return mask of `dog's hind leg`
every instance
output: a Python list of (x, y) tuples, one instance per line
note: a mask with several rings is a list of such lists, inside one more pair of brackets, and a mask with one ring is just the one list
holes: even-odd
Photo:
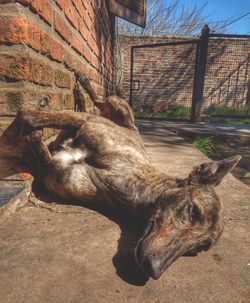
[(134, 119), (133, 112), (131, 108), (126, 101), (117, 96), (112, 96), (101, 102), (98, 97), (94, 91), (87, 76), (80, 72), (76, 72), (76, 77), (79, 84), (86, 90), (95, 106), (101, 111), (98, 114), (110, 120), (119, 125), (127, 128), (133, 130), (137, 130), (137, 129), (134, 123)]
[(101, 115), (100, 109), (98, 109), (92, 100), (87, 90), (83, 88), (81, 84), (77, 80), (76, 85), (74, 90), (75, 104), (75, 110), (79, 112), (86, 112), (90, 114), (97, 115)]
[(98, 107), (99, 103), (100, 104), (104, 102), (100, 101), (98, 97), (92, 87), (90, 83), (89, 79), (84, 73), (80, 72), (76, 72), (76, 78), (77, 80), (81, 85), (87, 92), (89, 95), (93, 103)]

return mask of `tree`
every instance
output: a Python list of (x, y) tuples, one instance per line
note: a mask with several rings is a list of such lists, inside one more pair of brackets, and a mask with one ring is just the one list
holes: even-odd
[(200, 5), (195, 5), (192, 7), (187, 8), (181, 0), (148, 0), (147, 11), (147, 20), (146, 27), (142, 28), (126, 21), (118, 18), (117, 25), (118, 34), (137, 35), (182, 35), (187, 36), (200, 34), (201, 29), (206, 23), (209, 24), (210, 30), (218, 33), (222, 27), (224, 32), (226, 29), (226, 25), (228, 21), (221, 21), (215, 22), (211, 21), (211, 17), (205, 13), (205, 11), (207, 4), (206, 2)]

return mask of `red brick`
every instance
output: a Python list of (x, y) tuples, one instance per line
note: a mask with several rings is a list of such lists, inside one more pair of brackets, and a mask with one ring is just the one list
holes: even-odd
[(0, 22), (3, 26), (0, 27), (0, 42), (6, 42), (17, 43), (21, 42), (25, 43), (38, 51), (40, 51), (44, 54), (49, 56), (57, 61), (62, 62), (64, 57), (64, 49), (62, 45), (46, 33), (41, 31), (36, 25), (24, 18), (20, 16), (15, 17), (9, 16), (0, 16)]
[[(72, 0), (73, 3), (81, 17), (80, 21), (79, 19), (80, 25), (79, 23), (78, 28), (80, 31), (82, 26), (81, 24), (82, 20), (84, 22), (86, 27), (87, 27), (88, 31), (90, 31), (92, 27), (93, 22), (94, 18), (92, 21), (86, 9), (83, 5), (86, 4), (81, 2), (80, 0)], [(83, 36), (85, 36), (84, 34)]]
[(72, 0), (73, 5), (74, 5), (78, 12), (81, 17), (83, 17), (85, 13), (85, 10), (82, 4), (81, 0)]
[(65, 14), (70, 23), (77, 29), (78, 29), (78, 25), (79, 21), (78, 21), (79, 19), (78, 14), (73, 5), (71, 1), (68, 1), (68, 2), (64, 9)]
[[(26, 20), (23, 21), (26, 22), (26, 25), (28, 29), (28, 37), (26, 41), (25, 42), (33, 48), (39, 51), (41, 48), (41, 43), (42, 37), (46, 34), (40, 30), (36, 25), (26, 19)], [(21, 38), (20, 41), (24, 42)]]
[(31, 4), (30, 4), (33, 11), (36, 13), (51, 25), (52, 25), (53, 21), (53, 13), (52, 4), (50, 0), (32, 0)]
[(33, 0), (19, 0), (15, 1), (23, 5), (30, 5), (32, 1)]
[(0, 54), (0, 67), (1, 65), (0, 74), (0, 78), (3, 79), (28, 80), (36, 83), (45, 85), (52, 86), (54, 81), (54, 73), (52, 67), (40, 60), (36, 58), (29, 58), (28, 54), (10, 55), (4, 54)]
[(53, 13), (52, 4), (50, 0), (16, 0), (16, 2), (18, 2), (23, 5), (29, 5), (33, 12), (34, 11), (36, 13), (48, 23), (51, 25), (52, 25), (53, 21)]
[(83, 43), (83, 41), (82, 41), (75, 35), (73, 35), (72, 38), (72, 48), (74, 49), (81, 55), (85, 53), (85, 47)]
[(0, 74), (0, 78), (3, 79), (7, 79), (5, 78), (20, 80), (25, 80), (29, 72), (28, 59), (20, 55), (15, 56), (11, 55), (1, 54), (0, 59), (0, 67), (1, 65)]
[(78, 23), (79, 32), (86, 42), (90, 41), (88, 40), (91, 39), (91, 35), (89, 31), (84, 23), (80, 18), (79, 21), (79, 25)]
[(65, 94), (64, 97), (64, 107), (62, 108), (69, 109), (74, 109), (75, 103), (74, 96), (71, 92), (71, 94), (67, 93), (69, 94)]
[(68, 0), (55, 0), (56, 4), (64, 11), (66, 6), (68, 2)]
[(13, 89), (11, 90), (4, 90), (0, 91), (0, 116), (4, 116), (15, 115), (17, 110), (22, 102), (23, 98), (23, 94), (18, 90)]
[[(92, 22), (90, 18), (86, 9), (86, 8), (82, 10), (81, 11), (82, 16), (81, 14), (82, 19), (86, 25), (89, 31), (91, 28), (91, 26)], [(86, 5), (84, 2), (83, 5)]]
[(73, 70), (77, 70), (79, 65), (79, 60), (77, 60), (76, 56), (74, 56), (71, 52), (67, 51), (65, 51), (64, 61), (66, 66), (70, 69)]
[(84, 52), (83, 54), (86, 59), (91, 65), (96, 66), (94, 60), (94, 56), (92, 52), (86, 47), (85, 49), (84, 47)]
[(61, 70), (55, 70), (55, 75), (54, 73), (55, 80), (54, 84), (59, 87), (64, 88), (71, 88), (71, 75), (68, 73), (64, 72)]
[(72, 36), (73, 34), (66, 21), (66, 20), (62, 17), (56, 12), (55, 11), (54, 18), (54, 26), (56, 31), (70, 44), (71, 44), (72, 40)]
[(57, 61), (62, 62), (64, 61), (64, 53), (65, 55), (64, 47), (58, 42), (46, 34), (42, 34), (44, 35), (41, 35), (41, 46), (40, 44), (41, 51), (42, 53), (47, 55)]
[(33, 58), (31, 59), (30, 60), (30, 80), (43, 85), (52, 86), (54, 81), (54, 71), (52, 67), (41, 60), (35, 59), (37, 58)]
[(25, 42), (28, 40), (28, 29), (27, 24), (22, 17), (16, 16), (15, 17), (9, 16), (0, 16), (0, 25), (1, 23), (0, 30), (0, 41), (3, 42), (9, 42), (14, 43), (22, 41)]

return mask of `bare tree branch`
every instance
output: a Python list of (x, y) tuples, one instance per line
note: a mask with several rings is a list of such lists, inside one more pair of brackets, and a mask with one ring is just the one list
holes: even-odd
[(118, 34), (139, 35), (195, 35), (200, 34), (201, 29), (206, 23), (210, 25), (210, 30), (214, 32), (218, 32), (218, 29), (223, 28), (223, 33), (228, 29), (225, 26), (229, 20), (220, 21), (216, 22), (212, 21), (210, 16), (204, 13), (208, 2), (206, 2), (200, 5), (195, 5), (190, 8), (185, 7), (181, 0), (171, 0), (167, 1), (161, 0), (148, 0), (147, 15), (147, 21), (146, 26), (144, 29), (119, 18), (118, 21)]

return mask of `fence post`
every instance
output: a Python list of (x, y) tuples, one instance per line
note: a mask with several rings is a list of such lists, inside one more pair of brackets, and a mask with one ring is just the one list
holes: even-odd
[(133, 101), (132, 102), (133, 94), (133, 74), (134, 58), (134, 48), (135, 47), (131, 46), (131, 53), (130, 68), (130, 89), (129, 100), (129, 104), (132, 108), (133, 104), (132, 103)]
[(201, 120), (201, 116), (202, 106), (203, 96), (205, 77), (206, 70), (207, 56), (208, 51), (209, 33), (209, 29), (208, 25), (205, 25), (202, 30), (199, 45), (197, 51), (196, 61), (195, 66), (194, 78), (193, 91), (192, 102), (191, 121), (196, 122), (202, 121)]

